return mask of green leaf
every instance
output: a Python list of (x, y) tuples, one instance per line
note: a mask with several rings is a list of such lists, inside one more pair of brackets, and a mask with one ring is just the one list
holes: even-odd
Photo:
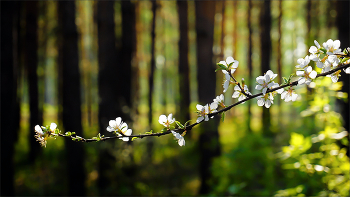
[(348, 60), (350, 59), (348, 58), (344, 58), (340, 61), (340, 65), (341, 64), (347, 61)]
[(138, 139), (138, 137), (134, 137), (130, 140), (133, 141), (136, 139)]
[(183, 129), (184, 127), (179, 121), (175, 121), (175, 122), (178, 126), (179, 128)]
[(217, 72), (219, 70), (227, 70), (222, 68), (218, 68), (214, 71)]
[(288, 79), (284, 77), (283, 78), (283, 82), (284, 80), (283, 84), (287, 84), (288, 83)]
[(221, 115), (221, 121), (224, 122), (225, 117), (225, 113), (224, 111)]
[(189, 121), (185, 122), (184, 127), (186, 127), (191, 120), (187, 120)]
[(327, 52), (327, 50), (323, 48), (318, 49), (323, 52), (325, 55)]
[(218, 66), (224, 69), (226, 69), (228, 68), (224, 65), (220, 63), (217, 63)]

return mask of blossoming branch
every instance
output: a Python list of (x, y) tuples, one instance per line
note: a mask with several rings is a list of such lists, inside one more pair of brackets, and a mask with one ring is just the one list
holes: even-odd
[[(221, 114), (224, 121), (224, 113), (232, 108), (256, 97), (258, 106), (262, 106), (269, 108), (273, 103), (274, 99), (277, 94), (281, 94), (281, 99), (286, 102), (295, 101), (299, 95), (294, 92), (293, 86), (301, 85), (305, 84), (308, 85), (317, 78), (325, 76), (330, 77), (333, 83), (337, 82), (340, 76), (342, 69), (346, 74), (350, 74), (350, 49), (349, 47), (342, 52), (340, 48), (340, 40), (329, 40), (321, 45), (315, 40), (315, 46), (311, 46), (309, 49), (310, 54), (297, 60), (296, 71), (296, 75), (292, 74), (287, 78), (283, 78), (284, 82), (281, 85), (273, 81), (278, 75), (269, 70), (262, 76), (256, 77), (256, 84), (255, 89), (262, 92), (254, 95), (250, 93), (248, 88), (243, 79), (241, 83), (235, 79), (233, 75), (238, 67), (239, 62), (230, 56), (224, 61), (217, 63), (219, 67), (216, 71), (221, 70), (224, 75), (223, 88), (223, 93), (225, 93), (231, 84), (235, 84), (234, 91), (232, 98), (238, 98), (238, 102), (226, 107), (224, 101), (224, 95), (222, 94), (213, 99), (213, 102), (204, 105), (196, 104), (198, 118), (195, 123), (188, 125), (189, 121), (183, 124), (175, 120), (172, 114), (159, 116), (159, 123), (165, 127), (159, 133), (153, 133), (153, 130), (145, 133), (146, 134), (132, 135), (132, 129), (129, 129), (127, 123), (123, 122), (121, 117), (109, 121), (109, 126), (105, 129), (115, 135), (108, 138), (100, 134), (90, 139), (86, 139), (77, 135), (73, 132), (67, 132), (63, 134), (57, 127), (56, 123), (51, 123), (51, 125), (46, 127), (37, 125), (35, 127), (35, 137), (42, 146), (46, 147), (48, 137), (56, 138), (57, 136), (69, 138), (75, 141), (86, 142), (95, 142), (113, 139), (119, 139), (126, 141), (147, 137), (167, 135), (171, 133), (180, 146), (184, 146), (185, 142), (184, 135), (195, 126), (209, 120), (216, 115)], [(311, 61), (315, 62), (317, 68), (321, 69), (320, 74), (310, 65)], [(295, 76), (300, 77), (295, 81), (291, 82), (291, 79)], [(222, 109), (218, 110), (219, 106)]]

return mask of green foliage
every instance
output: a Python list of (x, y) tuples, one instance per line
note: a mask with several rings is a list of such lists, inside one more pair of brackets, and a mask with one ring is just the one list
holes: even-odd
[[(343, 131), (341, 119), (339, 114), (331, 110), (328, 103), (334, 101), (334, 92), (328, 91), (321, 94), (315, 94), (310, 102), (310, 106), (305, 110), (312, 113), (303, 113), (314, 118), (315, 122), (319, 123), (320, 131), (316, 134), (306, 137), (301, 134), (293, 132), (288, 146), (282, 147), (282, 152), (278, 153), (282, 163), (282, 167), (286, 170), (291, 171), (295, 174), (294, 179), (302, 179), (303, 175), (307, 175), (308, 179), (307, 187), (302, 191), (296, 192), (298, 187), (277, 191), (276, 196), (314, 195), (323, 196), (349, 196), (350, 182), (350, 177), (349, 172), (350, 168), (349, 159), (346, 154), (346, 148), (348, 145), (347, 132)], [(315, 91), (319, 93), (323, 89), (329, 87), (334, 90), (341, 90), (341, 83), (331, 84), (325, 80), (319, 83)]]
[(99, 133), (98, 133), (97, 137), (95, 137), (91, 138), (96, 140), (96, 142), (101, 141), (102, 138), (104, 138), (104, 135), (100, 136), (102, 135)]

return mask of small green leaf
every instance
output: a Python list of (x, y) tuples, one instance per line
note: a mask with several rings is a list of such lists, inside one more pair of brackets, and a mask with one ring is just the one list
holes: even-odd
[(138, 137), (134, 137), (130, 140), (133, 141), (136, 139), (138, 139)]
[(344, 58), (340, 61), (340, 65), (341, 64), (347, 61), (348, 60), (350, 59), (348, 58)]
[(283, 78), (283, 82), (284, 80), (283, 84), (287, 84), (288, 83), (288, 79), (284, 77)]
[(219, 70), (227, 70), (222, 68), (218, 68), (214, 71), (217, 72)]
[(179, 121), (175, 121), (175, 122), (178, 126), (179, 128), (183, 129), (184, 127)]
[(224, 122), (225, 118), (225, 113), (224, 111), (221, 115), (221, 121)]
[(167, 128), (164, 128), (160, 131), (162, 132), (166, 132), (167, 130)]
[(189, 121), (185, 122), (184, 127), (186, 127), (191, 120), (187, 120)]
[(323, 48), (318, 49), (321, 51), (325, 54), (327, 53), (327, 50), (322, 47)]

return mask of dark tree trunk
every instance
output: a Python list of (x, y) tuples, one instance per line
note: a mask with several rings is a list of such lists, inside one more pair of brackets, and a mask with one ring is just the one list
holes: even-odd
[[(350, 16), (349, 12), (350, 8), (350, 2), (348, 1), (337, 1), (336, 3), (337, 13), (336, 24), (338, 28), (338, 37), (341, 42), (341, 48), (343, 49), (347, 47), (350, 47)], [(350, 131), (350, 115), (349, 117), (350, 109), (349, 100), (346, 101), (348, 102), (344, 102), (344, 100), (337, 100), (337, 104), (340, 106), (339, 108), (343, 118), (344, 123), (343, 124), (346, 131)], [(343, 82), (342, 92), (346, 92), (349, 96), (350, 94), (350, 75), (343, 72), (342, 72), (341, 76), (339, 80)], [(346, 148), (348, 157), (350, 155), (349, 146), (349, 144)], [(350, 141), (350, 137), (348, 134), (348, 138)]]
[[(267, 72), (270, 68), (271, 45), (271, 38), (270, 34), (271, 26), (271, 4), (270, 0), (264, 0), (263, 2), (263, 6), (261, 7), (260, 20), (260, 30), (261, 52), (261, 73), (262, 75)], [(271, 126), (271, 122), (270, 112), (268, 108), (262, 107), (263, 108), (262, 119), (263, 128), (263, 132), (266, 136), (270, 136), (271, 134), (270, 128)]]
[(177, 2), (179, 21), (180, 36), (179, 43), (179, 72), (180, 78), (179, 82), (180, 92), (180, 117), (179, 119), (182, 123), (186, 121), (190, 120), (189, 108), (190, 102), (190, 90), (189, 73), (188, 50), (189, 52), (188, 43), (188, 2), (179, 0)]
[[(196, 1), (195, 4), (196, 26), (197, 38), (197, 70), (198, 92), (199, 103), (204, 104), (212, 102), (215, 97), (216, 80), (215, 65), (213, 62), (213, 35), (214, 29), (215, 1)], [(199, 139), (200, 167), (199, 165), (201, 184), (199, 192), (201, 194), (208, 194), (210, 190), (209, 179), (211, 178), (211, 174), (210, 170), (212, 161), (213, 158), (220, 155), (219, 135), (217, 129), (218, 119), (215, 119), (208, 122), (201, 124), (200, 128), (201, 132)]]
[[(253, 70), (252, 65), (252, 28), (251, 21), (252, 19), (251, 14), (252, 4), (251, 0), (249, 0), (248, 3), (248, 8), (247, 22), (249, 34), (248, 37), (248, 49), (247, 62), (249, 75), (249, 79), (251, 82)], [(253, 101), (248, 101), (248, 112), (247, 129), (250, 133), (251, 131), (251, 125), (250, 127), (251, 119), (251, 102)], [(252, 90), (252, 83), (249, 82), (248, 88), (251, 92)]]
[[(59, 56), (61, 64), (60, 66), (62, 71), (62, 108), (62, 120), (65, 131), (70, 131), (75, 132), (78, 136), (82, 136), (81, 111), (81, 101), (80, 78), (79, 64), (78, 47), (78, 37), (77, 28), (75, 24), (75, 1), (63, 1), (58, 3), (58, 17), (60, 33), (60, 46), (61, 48)], [(68, 181), (69, 189), (68, 194), (75, 196), (85, 195), (85, 179), (84, 154), (83, 144), (75, 142), (69, 139), (65, 140), (67, 159)]]
[[(110, 1), (97, 1), (97, 11), (96, 13), (98, 37), (98, 55), (99, 73), (98, 77), (99, 105), (99, 126), (101, 135), (106, 135), (107, 133), (106, 128), (110, 120), (117, 118), (119, 116), (123, 116), (119, 110), (118, 97), (119, 92), (118, 89), (122, 85), (117, 83), (120, 76), (117, 65), (117, 54), (115, 33), (114, 12), (114, 2)], [(97, 184), (98, 186), (100, 195), (113, 195), (107, 191), (113, 187), (114, 187), (108, 177), (110, 171), (113, 171), (113, 164), (116, 160), (106, 148), (101, 148), (99, 155), (99, 162), (98, 167), (99, 175)], [(103, 142), (107, 144), (112, 142)]]
[(277, 50), (277, 65), (278, 83), (281, 84), (282, 82), (282, 51), (281, 46), (282, 30), (281, 25), (282, 19), (282, 13), (283, 15), (282, 8), (282, 0), (279, 0), (278, 9), (279, 7), (278, 25), (278, 33)]
[(237, 7), (238, 1), (234, 0), (236, 1), (233, 1), (233, 58), (236, 59), (237, 57), (236, 58), (237, 50), (237, 21), (238, 23), (237, 18), (237, 14), (238, 16), (237, 11), (238, 10)]
[[(38, 4), (37, 0), (32, 2), (26, 2), (26, 15), (25, 19), (26, 23), (25, 46), (25, 66), (27, 71), (29, 88), (28, 90), (29, 94), (30, 121), (30, 130), (33, 131), (35, 125), (42, 125), (42, 115), (39, 111), (39, 102), (38, 79), (37, 71), (38, 65)], [(41, 148), (39, 144), (35, 139), (34, 135), (29, 135), (30, 146), (29, 159), (30, 162), (34, 162), (37, 156), (40, 152)]]
[(19, 111), (17, 93), (18, 63), (15, 59), (18, 55), (17, 45), (18, 31), (18, 12), (19, 2), (7, 1), (3, 2), (0, 2), (1, 12), (1, 37), (0, 41), (1, 49), (1, 123), (1, 172), (1, 187), (0, 196), (10, 196), (14, 195), (14, 165), (13, 160), (15, 136), (18, 131), (19, 119)]
[(225, 56), (224, 52), (225, 48), (225, 39), (224, 41), (225, 35), (226, 24), (225, 9), (225, 4), (226, 4), (225, 0), (223, 0), (221, 3), (221, 11), (222, 17), (221, 28), (220, 45), (221, 43), (220, 49), (221, 47), (220, 54), (220, 60), (224, 60), (225, 59), (224, 55)]
[(128, 110), (124, 112), (123, 120), (127, 121), (131, 121), (130, 114), (130, 109), (132, 104), (131, 100), (132, 68), (132, 62), (135, 51), (136, 43), (136, 34), (135, 25), (136, 21), (135, 16), (135, 5), (130, 1), (121, 1), (122, 13), (122, 47), (120, 52), (121, 56), (121, 63), (119, 69), (122, 74), (119, 79), (119, 84), (123, 84), (120, 88), (119, 100), (122, 105), (120, 108), (126, 106)]
[(156, 14), (157, 5), (156, 1), (152, 1), (152, 15), (153, 13), (151, 32), (151, 62), (148, 80), (149, 89), (148, 102), (149, 110), (148, 115), (149, 125), (151, 128), (152, 122), (153, 104), (153, 99), (154, 83), (154, 79), (155, 61), (155, 32)]

